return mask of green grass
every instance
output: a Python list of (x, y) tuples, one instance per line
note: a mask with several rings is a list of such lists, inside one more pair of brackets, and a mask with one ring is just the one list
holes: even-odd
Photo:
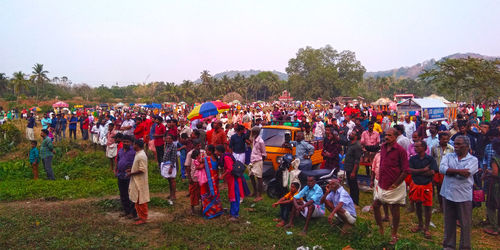
[[(274, 201), (266, 197), (263, 201), (254, 205), (249, 198), (244, 200), (240, 211), (241, 219), (240, 223), (230, 223), (225, 216), (211, 220), (205, 220), (199, 217), (190, 215), (189, 202), (182, 190), (187, 190), (186, 182), (178, 181), (177, 189), (182, 191), (178, 194), (178, 201), (171, 207), (164, 198), (168, 188), (168, 182), (159, 175), (155, 162), (151, 158), (149, 166), (149, 184), (151, 193), (162, 193), (160, 197), (153, 194), (149, 205), (152, 211), (164, 213), (168, 218), (153, 222), (143, 227), (125, 225), (107, 217), (109, 212), (119, 212), (121, 205), (118, 199), (112, 198), (72, 201), (77, 198), (100, 197), (119, 194), (116, 179), (109, 168), (109, 163), (103, 152), (90, 150), (80, 151), (77, 145), (62, 145), (54, 161), (54, 170), (57, 181), (43, 180), (45, 174), (43, 167), (39, 167), (41, 180), (32, 180), (31, 169), (23, 159), (0, 163), (0, 224), (0, 248), (40, 248), (44, 249), (77, 248), (189, 248), (286, 249), (295, 249), (300, 246), (320, 246), (324, 249), (340, 249), (348, 245), (356, 249), (422, 249), (439, 249), (442, 238), (443, 221), (442, 214), (433, 214), (432, 222), (437, 226), (431, 229), (435, 238), (426, 241), (421, 234), (411, 234), (408, 230), (416, 224), (415, 213), (409, 214), (401, 209), (400, 240), (396, 246), (388, 245), (390, 228), (386, 222), (386, 235), (379, 236), (371, 213), (364, 214), (358, 210), (358, 220), (350, 235), (341, 238), (339, 229), (328, 224), (326, 217), (311, 220), (309, 234), (304, 237), (299, 235), (304, 225), (303, 218), (297, 218), (295, 227), (289, 230), (291, 235), (281, 228), (276, 228), (272, 219), (278, 216), (279, 209), (270, 207)], [(473, 211), (473, 245), (480, 248), (495, 248), (495, 239), (483, 235), (478, 223), (484, 216), (484, 207)], [(361, 192), (360, 202), (363, 206), (371, 204), (372, 194)], [(221, 196), (224, 207), (228, 206), (226, 190), (221, 190)]]
[[(109, 161), (105, 157), (105, 153), (101, 151), (91, 152), (81, 152), (75, 157), (69, 157), (63, 154), (54, 158), (53, 163), (53, 169), (57, 180), (53, 181), (46, 180), (46, 174), (42, 165), (39, 166), (39, 180), (32, 180), (33, 177), (31, 167), (27, 160), (19, 160), (4, 162), (0, 162), (0, 201), (11, 201), (31, 199), (39, 199), (58, 200), (93, 197), (98, 197), (118, 194), (116, 178), (109, 167)], [(168, 183), (165, 179), (161, 177), (154, 161), (150, 161), (149, 166), (149, 183), (151, 192), (161, 192), (168, 189)], [(186, 183), (179, 183), (178, 189), (186, 189)], [(65, 180), (67, 176), (70, 180)]]

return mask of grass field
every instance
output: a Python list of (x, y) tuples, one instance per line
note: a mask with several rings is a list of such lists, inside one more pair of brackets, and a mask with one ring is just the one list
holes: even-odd
[[(300, 236), (304, 220), (298, 219), (295, 227), (287, 231), (281, 228), (276, 228), (272, 219), (278, 216), (279, 209), (270, 207), (274, 201), (266, 197), (263, 201), (255, 204), (246, 198), (241, 207), (241, 220), (237, 223), (230, 223), (227, 216), (211, 220), (206, 220), (190, 214), (189, 201), (186, 197), (187, 183), (178, 179), (178, 201), (171, 207), (165, 200), (168, 183), (159, 174), (155, 166), (154, 159), (150, 159), (149, 179), (150, 189), (153, 197), (150, 203), (150, 220), (148, 224), (136, 227), (130, 221), (116, 217), (120, 209), (117, 184), (103, 152), (85, 143), (62, 143), (57, 146), (58, 153), (53, 163), (57, 181), (47, 181), (42, 167), (40, 167), (41, 180), (33, 181), (30, 167), (22, 157), (27, 149), (22, 146), (12, 155), (20, 155), (14, 158), (10, 155), (0, 163), (0, 249), (34, 248), (47, 249), (76, 248), (196, 248), (217, 249), (224, 248), (253, 249), (295, 249), (300, 246), (320, 246), (324, 249), (341, 249), (347, 247), (358, 249), (439, 249), (442, 238), (443, 224), (442, 214), (433, 214), (432, 222), (437, 226), (431, 229), (433, 236), (433, 240), (427, 240), (420, 234), (413, 234), (408, 230), (417, 224), (415, 215), (402, 210), (400, 233), (401, 239), (396, 246), (388, 245), (390, 228), (387, 222), (386, 235), (380, 236), (377, 232), (372, 213), (361, 213), (361, 207), (357, 209), (358, 219), (356, 226), (348, 236), (340, 236), (339, 228), (328, 225), (326, 217), (312, 220), (308, 236)], [(497, 249), (500, 239), (483, 233), (479, 224), (485, 215), (484, 206), (474, 210), (473, 223), (473, 247), (483, 249)], [(362, 192), (360, 203), (364, 206), (371, 204), (372, 194)], [(224, 206), (228, 207), (226, 190), (222, 190), (221, 195)]]

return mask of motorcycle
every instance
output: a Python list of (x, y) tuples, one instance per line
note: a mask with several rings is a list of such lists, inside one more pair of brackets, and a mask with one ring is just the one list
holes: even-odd
[[(282, 158), (278, 159), (279, 164), (280, 164), (277, 170), (273, 179), (271, 179), (267, 185), (267, 193), (270, 198), (278, 199), (285, 195), (288, 191), (288, 188), (283, 186), (283, 179), (285, 171), (289, 169), (292, 164), (294, 157), (290, 154), (285, 154)], [(307, 184), (307, 177), (311, 176), (315, 177), (317, 184), (325, 191), (329, 180), (336, 177), (334, 170), (322, 169), (315, 170), (298, 170), (299, 172), (298, 177), (301, 187), (305, 187)], [(303, 163), (301, 165), (300, 169), (304, 169)], [(313, 167), (311, 166), (305, 168), (306, 169), (310, 169)]]

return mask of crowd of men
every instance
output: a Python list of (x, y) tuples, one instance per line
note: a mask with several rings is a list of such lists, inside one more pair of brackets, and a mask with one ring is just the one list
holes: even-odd
[[(443, 249), (456, 249), (456, 226), (460, 226), (460, 248), (471, 248), (472, 209), (481, 205), (486, 194), (487, 220), (483, 221), (485, 233), (499, 235), (500, 182), (498, 170), (500, 147), (500, 111), (497, 106), (473, 105), (461, 106), (456, 120), (428, 122), (417, 116), (404, 116), (399, 119), (386, 110), (382, 112), (366, 106), (337, 103), (320, 107), (313, 102), (297, 105), (252, 106), (233, 108), (228, 112), (210, 118), (191, 121), (186, 120), (188, 110), (177, 111), (169, 110), (115, 110), (92, 113), (79, 111), (69, 114), (45, 114), (41, 121), (43, 142), (41, 148), (41, 157), (49, 179), (54, 179), (51, 168), (53, 141), (57, 142), (66, 138), (66, 127), (69, 131), (69, 139), (75, 140), (78, 128), (82, 138), (103, 147), (110, 162), (110, 167), (116, 174), (125, 216), (136, 219), (138, 224), (146, 223), (149, 194), (147, 180), (147, 150), (156, 158), (160, 172), (165, 165), (170, 193), (168, 199), (172, 204), (176, 198), (176, 173), (190, 182), (189, 192), (193, 214), (201, 198), (204, 217), (219, 215), (218, 209), (212, 207), (218, 196), (218, 176), (211, 185), (211, 169), (203, 170), (205, 164), (212, 166), (211, 159), (219, 163), (221, 178), (227, 182), (231, 204), (231, 218), (237, 221), (240, 201), (250, 193), (244, 179), (233, 174), (234, 164), (240, 162), (248, 165), (254, 200), (259, 203), (263, 196), (262, 167), (266, 154), (264, 142), (259, 135), (262, 125), (279, 124), (298, 127), (302, 130), (296, 135), (296, 157), (305, 162), (312, 155), (310, 141), (323, 141), (323, 168), (332, 169), (337, 174), (342, 164), (349, 193), (342, 187), (343, 180), (335, 179), (330, 182), (325, 193), (316, 183), (314, 178), (308, 178), (307, 184), (300, 190), (298, 183), (293, 183), (288, 193), (272, 206), (280, 206), (280, 217), (276, 219), (278, 227), (291, 227), (299, 214), (307, 218), (303, 233), (307, 233), (310, 218), (324, 216), (326, 208), (330, 211), (329, 222), (335, 224), (334, 218), (344, 225), (341, 232), (346, 233), (356, 220), (356, 207), (360, 206), (358, 175), (364, 165), (373, 189), (373, 201), (371, 205), (380, 233), (384, 234), (384, 221), (391, 221), (391, 244), (397, 243), (401, 208), (406, 205), (409, 212), (416, 212), (418, 225), (410, 230), (414, 233), (421, 232), (427, 239), (432, 237), (429, 227), (432, 213), (444, 213), (444, 230)], [(26, 137), (33, 142), (32, 147), (37, 149), (33, 129), (37, 124), (34, 115), (29, 113)], [(30, 162), (38, 164), (35, 157), (30, 152)]]

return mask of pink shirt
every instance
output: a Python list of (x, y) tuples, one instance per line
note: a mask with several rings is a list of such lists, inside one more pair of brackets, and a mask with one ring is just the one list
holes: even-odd
[[(417, 155), (416, 151), (415, 153), (414, 143), (413, 143), (408, 146), (408, 147), (407, 153), (408, 157), (409, 160), (411, 156)], [(428, 146), (425, 152), (428, 155), (430, 155), (430, 151)]]
[(364, 145), (369, 146), (378, 145), (380, 142), (380, 136), (378, 132), (374, 131), (370, 133), (367, 129), (366, 131), (363, 132), (361, 136), (361, 144)]
[(253, 144), (253, 146), (251, 154), (251, 160), (250, 158), (251, 163), (255, 162), (262, 161), (262, 157), (267, 155), (265, 145), (263, 139), (259, 136), (257, 136), (254, 141)]

